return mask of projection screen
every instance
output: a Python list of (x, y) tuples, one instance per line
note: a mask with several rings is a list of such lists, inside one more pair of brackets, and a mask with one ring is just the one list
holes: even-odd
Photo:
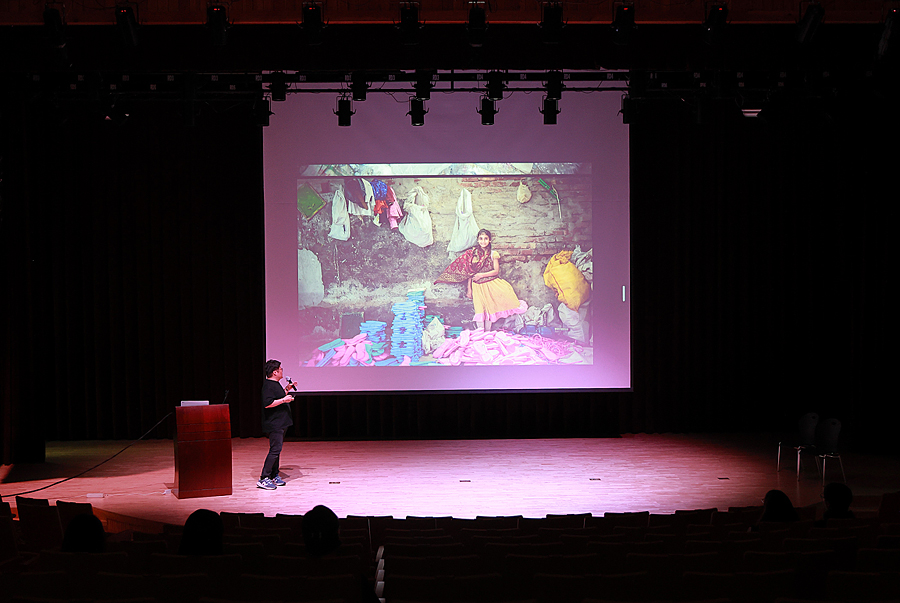
[(477, 93), (432, 93), (421, 128), (410, 125), (408, 93), (369, 93), (367, 101), (353, 103), (352, 126), (339, 128), (334, 94), (290, 94), (285, 102), (273, 103), (274, 114), (264, 133), (266, 355), (279, 360), (302, 391), (321, 392), (619, 389), (631, 388), (628, 130), (619, 116), (619, 93), (564, 93), (556, 126), (542, 124), (540, 94), (515, 92), (498, 102), (494, 125), (482, 126)]

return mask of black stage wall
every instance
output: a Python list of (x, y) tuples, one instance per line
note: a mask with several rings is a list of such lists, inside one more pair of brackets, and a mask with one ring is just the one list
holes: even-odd
[[(735, 116), (734, 110), (713, 110), (701, 123), (680, 101), (646, 103), (631, 128), (633, 393), (575, 392), (309, 396), (295, 404), (294, 437), (366, 439), (602, 436), (630, 432), (697, 431), (781, 431), (810, 409), (844, 420), (847, 436), (860, 446), (886, 442), (898, 413), (884, 409), (893, 336), (886, 292), (892, 264), (887, 255), (898, 135), (889, 97), (862, 92), (835, 101), (827, 114), (775, 123)], [(40, 460), (45, 440), (138, 438), (184, 399), (222, 400), (227, 389), (235, 437), (260, 436), (259, 403), (264, 330), (261, 130), (246, 115), (223, 112), (191, 123), (175, 108), (149, 106), (119, 126), (77, 111), (34, 105), (12, 95), (3, 104), (2, 261), (0, 400), (2, 462)], [(171, 419), (153, 431), (152, 437), (171, 437), (174, 428)]]

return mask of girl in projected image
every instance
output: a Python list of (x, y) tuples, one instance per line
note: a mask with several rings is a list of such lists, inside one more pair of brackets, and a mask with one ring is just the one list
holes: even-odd
[(467, 250), (448, 267), (435, 282), (460, 283), (465, 282), (467, 287), (466, 297), (473, 300), (475, 314), (473, 319), (478, 327), (488, 332), (496, 321), (509, 316), (527, 312), (527, 302), (518, 299), (511, 285), (499, 276), (499, 253), (491, 248), (492, 234), (485, 228), (478, 232), (476, 246)]

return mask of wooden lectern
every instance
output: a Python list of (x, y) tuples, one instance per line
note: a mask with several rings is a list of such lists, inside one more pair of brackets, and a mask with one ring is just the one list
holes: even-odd
[(228, 404), (176, 408), (175, 469), (175, 486), (173, 492), (178, 499), (211, 496), (232, 495), (232, 453), (230, 415)]

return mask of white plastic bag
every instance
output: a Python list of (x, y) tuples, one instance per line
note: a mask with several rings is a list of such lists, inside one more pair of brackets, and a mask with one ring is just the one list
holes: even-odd
[(534, 306), (530, 306), (526, 311), (523, 317), (525, 325), (545, 326), (554, 321), (555, 317), (552, 305), (548, 303), (541, 308)]
[(479, 229), (473, 214), (471, 194), (468, 190), (462, 188), (456, 209), (456, 220), (453, 231), (448, 246), (448, 250), (450, 257), (454, 257), (458, 254), (474, 246), (477, 239), (477, 234)]
[(521, 205), (527, 202), (531, 199), (532, 195), (530, 190), (527, 186), (524, 181), (521, 181), (519, 186), (517, 190), (517, 200)]
[(331, 238), (344, 241), (348, 240), (350, 236), (350, 219), (348, 211), (347, 202), (342, 189), (338, 189), (334, 194), (332, 201), (332, 225), (328, 235)]
[(400, 231), (409, 242), (421, 247), (426, 247), (433, 244), (432, 221), (427, 208), (429, 201), (428, 197), (420, 186), (416, 186), (405, 200), (403, 208), (405, 215), (399, 226)]
[(430, 354), (445, 342), (445, 328), (438, 318), (433, 318), (423, 333), (423, 349), (426, 354)]
[(570, 260), (582, 273), (586, 280), (590, 283), (592, 282), (592, 248), (586, 251), (582, 251), (580, 246), (576, 246), (573, 252)]
[(578, 311), (573, 310), (567, 307), (564, 303), (560, 303), (558, 309), (560, 319), (568, 329), (567, 334), (570, 338), (583, 342), (587, 342), (588, 329), (588, 324), (585, 319), (587, 306), (584, 303)]

